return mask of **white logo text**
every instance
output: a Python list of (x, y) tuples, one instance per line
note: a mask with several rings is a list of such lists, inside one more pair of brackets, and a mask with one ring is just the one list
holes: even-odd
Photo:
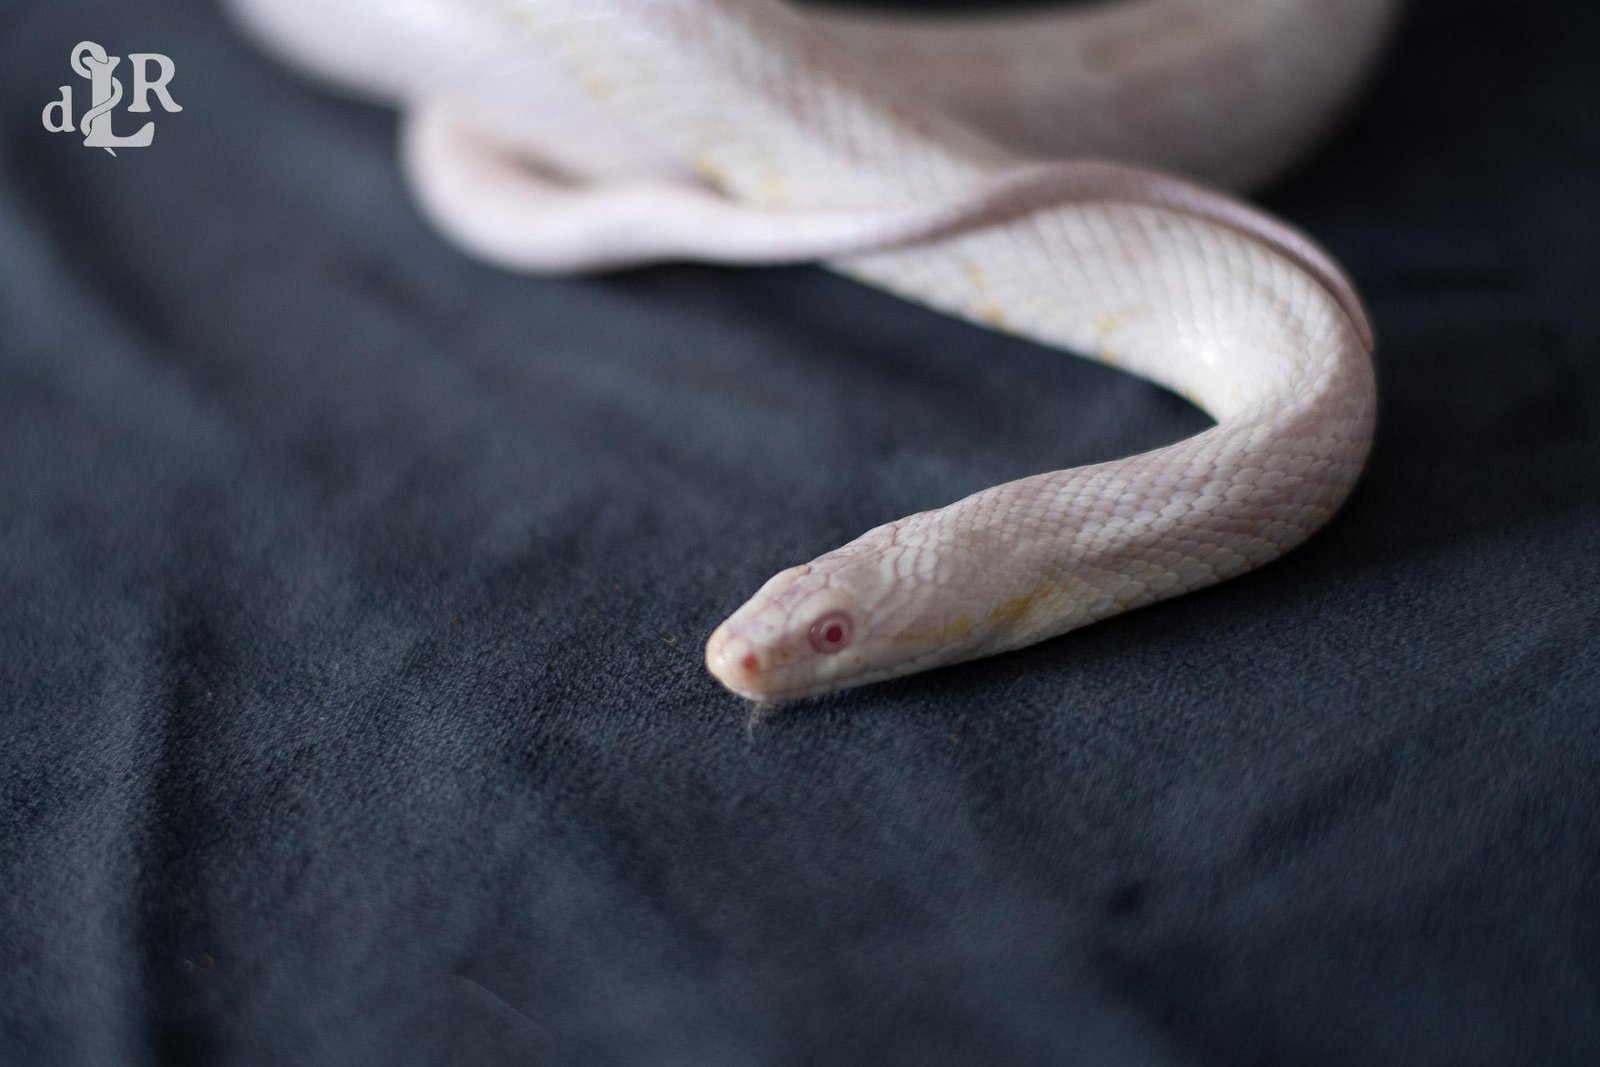
[[(84, 40), (72, 50), (70, 60), (73, 71), (90, 82), (92, 105), (83, 115), (80, 124), (84, 146), (102, 148), (115, 157), (115, 148), (150, 146), (154, 136), (154, 121), (148, 121), (135, 133), (119, 135), (113, 131), (111, 111), (123, 100), (124, 84), (113, 73), (122, 60), (120, 56), (108, 56), (104, 48), (96, 43)], [(168, 56), (154, 53), (131, 53), (128, 58), (133, 77), (132, 99), (126, 109), (130, 113), (143, 114), (151, 112), (149, 97), (154, 93), (165, 112), (174, 113), (182, 110), (167, 88), (175, 74), (175, 65)], [(74, 132), (72, 86), (59, 86), (60, 96), (45, 106), (42, 114), (43, 126), (50, 132)]]

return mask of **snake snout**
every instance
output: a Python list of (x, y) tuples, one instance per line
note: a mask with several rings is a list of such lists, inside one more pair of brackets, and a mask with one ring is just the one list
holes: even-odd
[(706, 663), (709, 670), (725, 687), (742, 696), (752, 699), (761, 699), (767, 664), (761, 652), (747, 639), (732, 632), (724, 623), (716, 629), (708, 640), (706, 648)]

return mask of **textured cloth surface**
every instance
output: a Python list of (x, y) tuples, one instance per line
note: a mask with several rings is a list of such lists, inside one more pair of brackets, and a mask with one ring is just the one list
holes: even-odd
[[(1326, 532), (1265, 571), (1014, 654), (817, 702), (757, 725), (701, 668), (704, 635), (768, 576), (886, 520), (1025, 473), (1108, 458), (1194, 433), (1205, 421), (1183, 402), (1116, 372), (946, 320), (816, 270), (657, 269), (591, 280), (524, 280), (463, 259), (421, 224), (397, 175), (392, 113), (309, 88), (243, 42), (215, 10), (173, 0), (0, 3), (0, 1063), (726, 1063), (828, 1062), (1590, 1064), (1600, 1061), (1600, 175), (1594, 4), (1417, 0), (1375, 87), (1340, 136), (1265, 199), (1327, 242), (1367, 291), (1380, 333), (1381, 429), (1366, 480)], [(39, 122), (79, 40), (173, 56), (181, 114), (158, 113), (155, 144), (111, 157)]]

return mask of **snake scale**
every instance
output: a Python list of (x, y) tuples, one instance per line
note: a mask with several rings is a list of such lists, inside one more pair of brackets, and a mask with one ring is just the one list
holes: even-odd
[(705, 661), (726, 688), (755, 701), (793, 700), (1016, 648), (1249, 571), (1289, 551), (1327, 521), (1348, 495), (1369, 453), (1376, 408), (1371, 329), (1358, 294), (1334, 262), (1304, 235), (1220, 192), (1145, 167), (1178, 170), (1197, 180), (1245, 189), (1278, 173), (1325, 129), (1374, 59), (1397, 0), (1131, 0), (966, 20), (809, 13), (766, 0), (230, 0), (249, 29), (307, 72), (405, 108), (404, 161), (423, 209), (459, 245), (493, 262), (530, 272), (595, 270), (675, 258), (737, 263), (823, 262), (852, 277), (927, 306), (1119, 367), (1188, 397), (1216, 421), (1199, 435), (1137, 456), (1008, 481), (941, 508), (892, 521), (769, 581), (709, 636)]

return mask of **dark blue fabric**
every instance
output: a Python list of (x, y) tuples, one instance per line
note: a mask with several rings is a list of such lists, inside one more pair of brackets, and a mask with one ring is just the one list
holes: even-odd
[[(524, 280), (463, 259), (421, 224), (397, 176), (390, 113), (319, 94), (250, 48), (213, 9), (167, 0), (0, 3), (0, 1062), (11, 1064), (1043, 1063), (1592, 1064), (1600, 1061), (1600, 141), (1593, 3), (1417, 0), (1380, 79), (1343, 133), (1267, 199), (1327, 242), (1368, 292), (1381, 336), (1382, 425), (1366, 481), (1323, 535), (1260, 573), (1016, 654), (825, 700), (756, 726), (701, 668), (704, 635), (766, 577), (888, 519), (1024, 473), (1155, 447), (1204, 425), (1186, 404), (1110, 370), (945, 320), (816, 270), (657, 269), (592, 280)], [(112, 158), (40, 123), (78, 40), (174, 57), (180, 115), (159, 114), (154, 145)]]

